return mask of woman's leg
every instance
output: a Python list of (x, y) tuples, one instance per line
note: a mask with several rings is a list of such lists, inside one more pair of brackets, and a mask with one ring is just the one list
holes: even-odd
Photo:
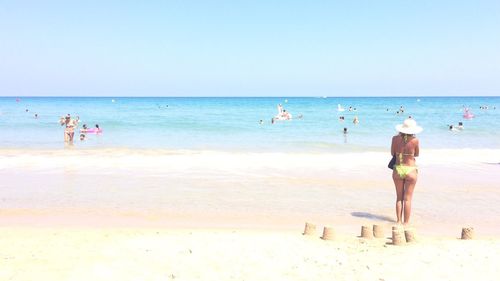
[(408, 224), (409, 222), (410, 217), (411, 213), (411, 206), (413, 193), (417, 180), (418, 173), (416, 169), (407, 175), (405, 179), (404, 197), (403, 201), (404, 215), (404, 224)]
[(396, 206), (397, 223), (402, 223), (401, 217), (402, 219), (403, 205), (404, 184), (405, 181), (402, 179), (400, 177), (394, 169), (393, 175), (393, 179), (396, 190), (397, 197)]

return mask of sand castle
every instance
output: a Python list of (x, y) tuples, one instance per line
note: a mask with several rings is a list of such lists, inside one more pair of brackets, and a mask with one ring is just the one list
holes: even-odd
[(373, 238), (373, 233), (372, 228), (368, 225), (363, 225), (361, 228), (361, 237), (367, 239), (369, 239)]
[[(390, 239), (392, 240), (392, 245), (400, 246), (409, 243), (414, 243), (418, 241), (416, 233), (416, 229), (413, 227), (405, 227), (401, 225), (393, 225), (392, 228), (392, 235)], [(361, 225), (361, 233), (360, 238), (368, 239), (377, 238), (386, 238), (384, 234), (384, 226), (375, 224), (373, 226), (365, 225)], [(336, 240), (336, 232), (334, 228), (330, 226), (325, 226), (323, 230), (323, 234), (320, 238), (323, 240)], [(469, 240), (474, 239), (474, 227), (462, 227), (461, 240)], [(316, 235), (316, 225), (308, 222), (305, 222), (305, 228), (303, 234), (304, 235), (312, 236)]]
[(316, 225), (315, 225), (311, 223), (306, 222), (305, 224), (305, 228), (303, 234), (304, 235), (315, 235), (316, 233)]
[(392, 244), (395, 245), (400, 246), (398, 245), (403, 245), (407, 242), (406, 241), (404, 234), (404, 231), (402, 227), (400, 226), (393, 226), (392, 229)]
[(385, 238), (384, 229), (382, 225), (373, 225), (373, 236), (376, 238)]
[(404, 230), (405, 238), (407, 243), (412, 243), (417, 241), (416, 237), (416, 233), (414, 228), (408, 228)]
[(464, 227), (463, 229), (462, 227), (461, 239), (464, 240), (469, 240), (474, 239), (474, 228), (472, 227)]
[(325, 226), (323, 231), (323, 235), (322, 235), (321, 239), (326, 240), (335, 240), (335, 232), (333, 228)]

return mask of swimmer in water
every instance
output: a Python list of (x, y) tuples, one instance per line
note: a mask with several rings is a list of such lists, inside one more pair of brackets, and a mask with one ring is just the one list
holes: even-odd
[(69, 114), (68, 113), (66, 117), (61, 117), (60, 122), (61, 126), (65, 126), (64, 135), (64, 141), (70, 143), (72, 143), (73, 142), (75, 126), (76, 127), (79, 121), (71, 119), (71, 115)]
[(355, 124), (358, 124), (359, 122), (359, 120), (357, 116), (355, 116), (353, 120), (354, 125)]
[(85, 134), (80, 134), (80, 140), (83, 141), (85, 140)]
[(283, 112), (282, 116), (285, 120), (289, 120), (292, 119), (292, 115), (288, 112), (285, 110), (283, 110)]

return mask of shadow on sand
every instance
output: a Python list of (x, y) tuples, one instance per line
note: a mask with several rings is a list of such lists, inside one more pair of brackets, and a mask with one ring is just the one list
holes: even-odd
[(385, 216), (372, 214), (371, 213), (363, 212), (352, 212), (351, 215), (355, 217), (367, 218), (368, 219), (380, 221), (395, 222), (396, 222), (393, 218)]

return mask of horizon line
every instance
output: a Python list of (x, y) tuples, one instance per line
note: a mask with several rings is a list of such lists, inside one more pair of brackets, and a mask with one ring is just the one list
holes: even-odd
[(454, 98), (468, 97), (466, 98), (475, 97), (481, 98), (494, 97), (500, 97), (500, 95), (493, 95), (479, 96), (473, 95), (469, 96), (465, 95), (452, 96), (440, 95), (418, 96), (355, 96), (194, 96), (196, 95), (190, 96), (89, 96), (74, 96), (52, 95), (28, 96), (9, 96), (0, 96), (0, 98), (320, 98), (324, 99), (331, 98), (441, 98), (445, 97)]

